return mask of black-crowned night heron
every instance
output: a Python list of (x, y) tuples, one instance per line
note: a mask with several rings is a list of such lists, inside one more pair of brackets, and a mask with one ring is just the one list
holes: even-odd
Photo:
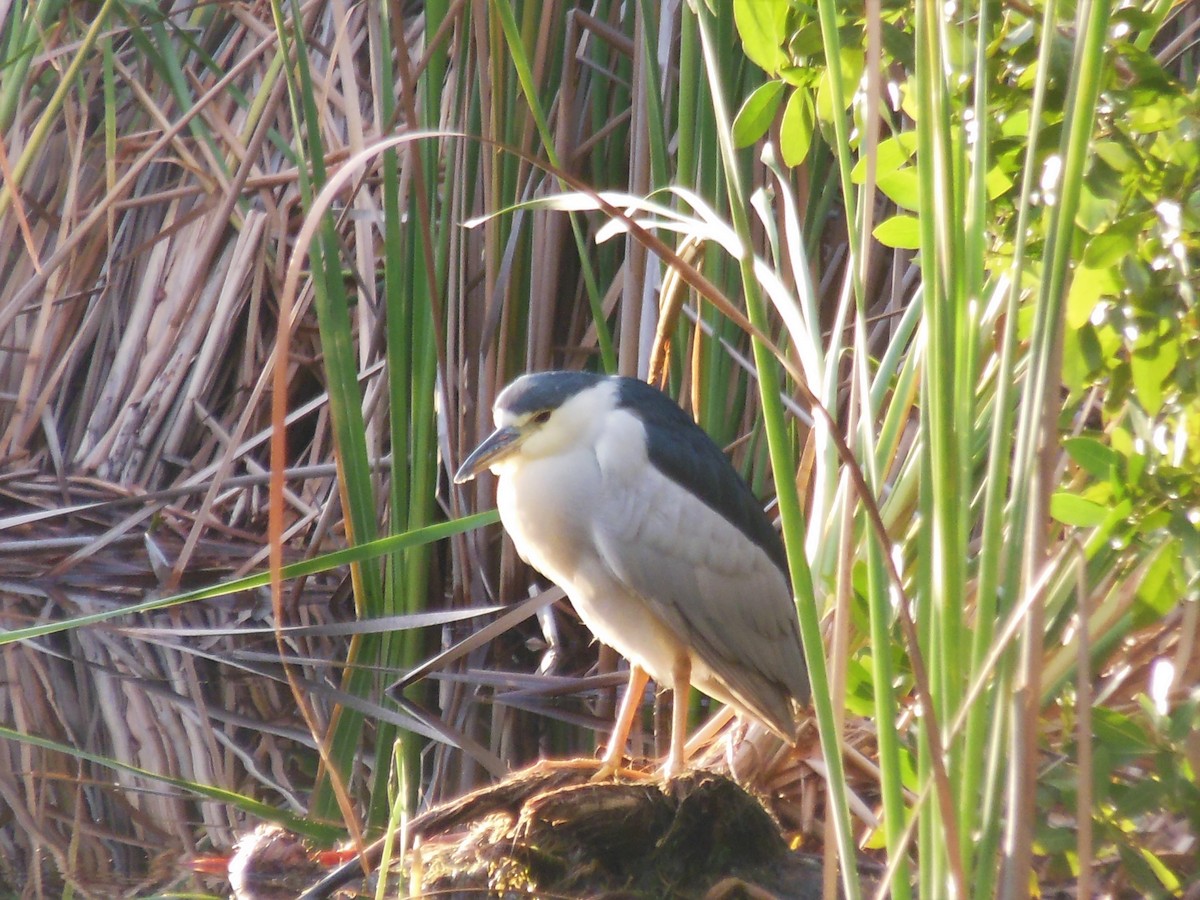
[(795, 705), (808, 699), (808, 683), (782, 542), (748, 486), (709, 436), (667, 396), (640, 380), (575, 372), (544, 372), (521, 376), (505, 388), (494, 403), (495, 430), (465, 460), (454, 478), (461, 484), (488, 467), (499, 477), (498, 503), (501, 519), (522, 558), (565, 590), (583, 621), (597, 637), (631, 661), (631, 678), (601, 770), (609, 773), (617, 768), (648, 676), (676, 691), (667, 774), (683, 769), (688, 684), (764, 724), (792, 743), (797, 735)]

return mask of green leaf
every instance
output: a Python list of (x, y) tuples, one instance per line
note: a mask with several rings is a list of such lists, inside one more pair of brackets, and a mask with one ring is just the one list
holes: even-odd
[(993, 200), (1005, 194), (1012, 188), (1014, 181), (1000, 166), (993, 166), (987, 173), (985, 177), (985, 185), (988, 199)]
[[(1200, 149), (1193, 138), (1191, 129), (1194, 127), (1191, 119), (1185, 119), (1178, 127), (1159, 135), (1151, 149), (1152, 155), (1173, 167), (1181, 168), (1193, 173), (1200, 162)], [(1158, 195), (1151, 194), (1156, 200)]]
[(1114, 10), (1111, 20), (1114, 24), (1119, 23), (1129, 26), (1129, 31), (1140, 32), (1155, 28), (1158, 21), (1155, 17), (1141, 10), (1133, 8)]
[(1181, 554), (1178, 540), (1171, 540), (1159, 551), (1157, 556), (1146, 572), (1136, 591), (1136, 602), (1134, 612), (1134, 627), (1143, 627), (1159, 620), (1174, 608), (1182, 593), (1177, 575)]
[[(1154, 537), (1158, 540), (1165, 531), (1176, 532), (1177, 519), (1170, 510), (1161, 507), (1143, 514), (1137, 524), (1138, 530), (1141, 534)], [(1185, 555), (1180, 548), (1181, 559)], [(1171, 540), (1178, 541), (1178, 536)], [(1185, 516), (1182, 521), (1187, 521)], [(1138, 457), (1144, 460), (1146, 457)]]
[[(835, 115), (839, 115), (852, 104), (855, 90), (861, 78), (865, 64), (864, 52), (855, 48), (843, 48), (840, 55), (840, 67), (827, 66), (822, 76), (817, 95), (816, 110), (818, 119), (824, 123), (832, 124)], [(833, 110), (833, 89), (832, 80), (835, 74), (840, 75), (842, 110)]]
[(877, 188), (900, 207), (914, 212), (920, 210), (920, 180), (916, 166), (907, 166), (880, 176), (877, 180)]
[[(1167, 717), (1166, 735), (1169, 740), (1175, 743), (1180, 743), (1188, 740), (1191, 734), (1200, 727), (1200, 699), (1194, 692), (1191, 697), (1182, 699)], [(1200, 790), (1200, 780), (1193, 785), (1193, 791)], [(1192, 808), (1200, 808), (1199, 804)]]
[(1093, 733), (1097, 742), (1105, 747), (1113, 756), (1140, 756), (1150, 752), (1154, 749), (1149, 736), (1145, 729), (1128, 716), (1107, 707), (1098, 706), (1093, 709)]
[[(919, 179), (916, 167), (908, 164), (916, 148), (916, 132), (904, 132), (881, 141), (875, 155), (877, 188), (901, 208), (915, 211), (919, 210)], [(864, 156), (856, 162), (851, 172), (851, 179), (856, 184), (864, 184), (866, 179), (867, 160)]]
[[(1137, 86), (1134, 96), (1142, 102), (1133, 105), (1143, 108), (1159, 105), (1169, 106), (1172, 100), (1178, 96), (1180, 86), (1163, 68), (1153, 55), (1129, 43), (1123, 43), (1121, 57), (1122, 63), (1133, 73)], [(1154, 98), (1159, 103), (1151, 102), (1150, 98)], [(1115, 17), (1113, 21), (1121, 21)]]
[(872, 715), (874, 710), (874, 691), (870, 656), (852, 658), (847, 663), (847, 677), (845, 701), (847, 710), (857, 715), (868, 716)]
[(1109, 511), (1107, 507), (1069, 492), (1061, 491), (1053, 494), (1050, 500), (1050, 515), (1057, 521), (1067, 525), (1079, 527), (1091, 527), (1101, 524), (1107, 518)]
[(1110, 167), (1118, 172), (1124, 172), (1136, 165), (1136, 160), (1123, 145), (1115, 141), (1101, 141), (1094, 145), (1093, 152)]
[(793, 167), (801, 163), (807, 157), (815, 127), (813, 102), (808, 90), (798, 89), (792, 92), (784, 111), (780, 133), (781, 155), (786, 166)]
[(781, 80), (792, 87), (812, 87), (816, 82), (816, 76), (812, 69), (804, 66), (786, 65), (780, 67), (778, 74)]
[(1101, 357), (1094, 327), (1086, 321), (1082, 327), (1065, 329), (1062, 345), (1062, 376), (1064, 385), (1073, 396), (1077, 396), (1093, 383), (1092, 375), (1100, 367)]
[[(912, 158), (917, 146), (917, 136), (915, 132), (909, 131), (892, 136), (880, 142), (875, 152), (876, 172), (877, 178), (899, 169)], [(851, 172), (852, 182), (860, 185), (865, 182), (867, 161), (864, 156), (856, 162)]]
[(1083, 184), (1080, 196), (1080, 204), (1075, 217), (1076, 224), (1090, 234), (1100, 232), (1121, 215), (1124, 189), (1121, 184), (1119, 174), (1099, 160), (1093, 165), (1093, 169)]
[(1030, 114), (1028, 109), (1022, 108), (1016, 110), (1011, 114), (1005, 116), (999, 123), (999, 133), (1001, 137), (1015, 138), (1023, 141), (1027, 140), (1029, 132)]
[(1127, 110), (1128, 122), (1133, 130), (1143, 133), (1151, 133), (1171, 129), (1180, 123), (1180, 115), (1174, 103), (1164, 97), (1160, 97), (1145, 105), (1133, 105)]
[(795, 59), (823, 56), (824, 45), (819, 22), (813, 21), (799, 27), (790, 37), (787, 46), (788, 53)]
[(918, 249), (920, 245), (920, 232), (918, 219), (913, 215), (899, 214), (891, 217), (880, 223), (873, 231), (874, 237), (887, 247), (903, 249)]
[(1120, 220), (1104, 231), (1098, 234), (1089, 241), (1084, 251), (1083, 264), (1090, 269), (1103, 269), (1114, 265), (1127, 257), (1137, 255), (1137, 240), (1149, 224), (1143, 215), (1132, 215)]
[(1088, 322), (1100, 298), (1107, 296), (1112, 297), (1119, 296), (1122, 287), (1118, 279), (1116, 269), (1112, 267), (1093, 268), (1087, 265), (1081, 265), (1074, 273), (1068, 293), (1066, 308), (1066, 324), (1069, 329), (1079, 329)]
[(1143, 860), (1164, 888), (1168, 891), (1171, 896), (1180, 896), (1183, 886), (1178, 876), (1150, 848), (1142, 847), (1140, 851)]
[(1110, 516), (1112, 515), (1112, 502), (1115, 494), (1113, 484), (1107, 480), (1092, 482), (1077, 494), (1089, 502), (1095, 503), (1105, 508)]
[(1064, 442), (1064, 448), (1070, 457), (1083, 469), (1098, 479), (1111, 480), (1122, 457), (1110, 447), (1093, 438), (1079, 437), (1069, 439)]
[(1139, 403), (1149, 415), (1156, 416), (1162, 408), (1164, 397), (1163, 385), (1174, 373), (1179, 355), (1178, 342), (1169, 337), (1138, 348), (1131, 354), (1130, 363), (1131, 375)]
[(784, 85), (782, 81), (772, 80), (759, 86), (746, 98), (733, 123), (733, 138), (736, 147), (741, 148), (752, 145), (764, 135), (773, 122), (783, 95)]
[(882, 41), (886, 55), (890, 56), (904, 71), (912, 71), (916, 64), (912, 34), (901, 25), (891, 22), (885, 17), (882, 22)]
[(788, 0), (734, 0), (733, 9), (735, 23), (743, 44), (743, 50), (748, 58), (769, 74), (774, 75), (790, 61), (781, 48), (788, 37), (786, 23), (789, 4)]

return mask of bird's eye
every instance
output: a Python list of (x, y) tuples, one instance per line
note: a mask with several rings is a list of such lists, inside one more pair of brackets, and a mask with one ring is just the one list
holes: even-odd
[(547, 409), (548, 410), (542, 410), (534, 414), (531, 419), (533, 423), (541, 425), (546, 423), (551, 418), (552, 411)]

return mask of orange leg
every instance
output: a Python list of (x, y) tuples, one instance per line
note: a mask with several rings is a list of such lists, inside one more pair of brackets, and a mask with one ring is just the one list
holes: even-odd
[(677, 660), (672, 673), (673, 677), (672, 690), (673, 694), (672, 724), (670, 749), (663, 775), (668, 778), (681, 774), (685, 767), (685, 751), (691, 667), (690, 658), (684, 653)]
[(600, 769), (591, 780), (596, 781), (608, 779), (619, 770), (634, 717), (641, 705), (643, 693), (649, 680), (648, 674), (638, 666), (631, 664), (630, 679)]

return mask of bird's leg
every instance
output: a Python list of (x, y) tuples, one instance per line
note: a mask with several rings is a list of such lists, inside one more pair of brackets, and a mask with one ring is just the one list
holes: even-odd
[(672, 674), (673, 678), (672, 689), (673, 695), (670, 749), (663, 777), (670, 778), (682, 773), (685, 767), (685, 746), (687, 725), (691, 667), (690, 657), (684, 652), (677, 657)]
[(631, 665), (629, 682), (600, 768), (591, 780), (596, 781), (606, 780), (619, 770), (633, 719), (641, 704), (643, 692), (649, 680), (648, 674), (638, 666)]

